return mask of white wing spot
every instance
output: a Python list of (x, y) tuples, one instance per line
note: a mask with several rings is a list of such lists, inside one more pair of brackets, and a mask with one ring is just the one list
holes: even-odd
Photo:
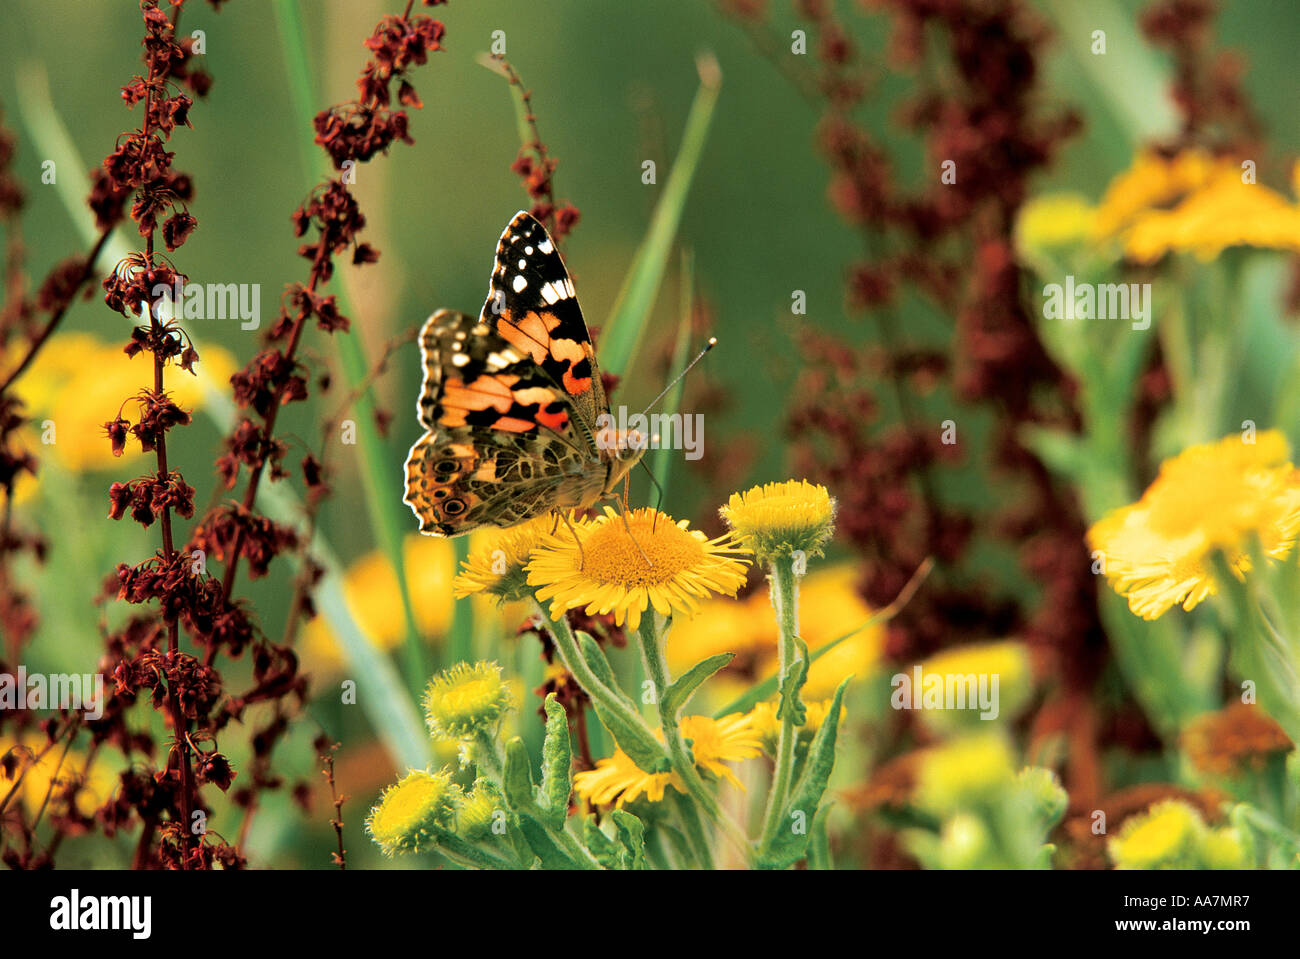
[(512, 285), (514, 292), (519, 293), (523, 291), (527, 286), (527, 279), (522, 275), (516, 275), (512, 281)]
[(547, 305), (551, 305), (561, 298), (560, 294), (556, 290), (552, 283), (547, 283), (541, 290), (541, 295)]
[(526, 268), (527, 264), (526, 259), (521, 258), (518, 262), (518, 269), (522, 270)]
[(539, 243), (538, 247), (539, 251), (548, 255), (553, 252), (553, 246), (549, 237)]
[(529, 245), (525, 247), (525, 255), (530, 256), (533, 254), (534, 250), (533, 246)]
[(452, 362), (454, 366), (459, 367), (463, 366), (469, 362), (469, 356), (462, 352), (457, 352), (452, 357)]

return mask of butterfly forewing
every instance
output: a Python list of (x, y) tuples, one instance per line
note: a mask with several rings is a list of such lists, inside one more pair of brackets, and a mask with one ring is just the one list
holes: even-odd
[(574, 284), (555, 245), (540, 222), (522, 210), (514, 216), (499, 240), (487, 298), (481, 315), (483, 320), (516, 348), (530, 355), (568, 395), (588, 434), (594, 433), (599, 414), (606, 410), (606, 400), (590, 335), (578, 304)]

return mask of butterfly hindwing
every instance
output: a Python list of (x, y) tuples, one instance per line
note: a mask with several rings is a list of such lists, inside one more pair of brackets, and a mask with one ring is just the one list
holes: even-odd
[(577, 302), (574, 285), (560, 255), (542, 224), (523, 210), (513, 217), (499, 240), (488, 296), (480, 318), (515, 348), (529, 355), (569, 397), (573, 408), (589, 432), (594, 432), (599, 415), (608, 409), (590, 334)]
[(427, 320), (420, 337), (425, 379), (418, 404), (419, 419), (428, 431), (412, 448), (407, 458), (404, 501), (415, 511), (424, 532), (453, 536), (483, 525), (507, 526), (557, 506), (574, 505), (599, 493), (604, 471), (592, 471), (593, 457), (586, 432), (576, 428), (570, 400), (544, 368), (481, 321), (454, 311), (441, 310)]

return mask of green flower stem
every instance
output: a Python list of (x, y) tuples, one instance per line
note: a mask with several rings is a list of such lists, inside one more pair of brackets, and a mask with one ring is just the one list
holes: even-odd
[(715, 868), (712, 855), (711, 845), (700, 818), (698, 809), (691, 798), (674, 791), (672, 797), (691, 844), (689, 851), (694, 857), (691, 867), (711, 870)]
[[(737, 823), (726, 813), (700, 776), (682, 738), (677, 717), (671, 709), (665, 707), (666, 696), (670, 683), (667, 667), (663, 656), (660, 617), (648, 610), (642, 620), (638, 631), (647, 674), (653, 683), (663, 732), (673, 769), (685, 785), (689, 798), (693, 800), (745, 857), (747, 863), (753, 862), (753, 847)], [(707, 844), (701, 848), (701, 855), (708, 855)], [(688, 830), (692, 828), (689, 815), (686, 819)]]
[(534, 598), (535, 608), (555, 639), (557, 651), (565, 668), (572, 674), (589, 697), (611, 713), (618, 716), (633, 727), (644, 731), (646, 739), (662, 752), (652, 731), (638, 712), (630, 707), (626, 700), (599, 680), (586, 662), (566, 619), (562, 616), (558, 621), (551, 619), (545, 606)]
[[(788, 556), (772, 561), (770, 568), (771, 593), (778, 616), (780, 687), (784, 691), (796, 656), (795, 639), (798, 631), (797, 580), (792, 561)], [(761, 849), (768, 848), (782, 824), (782, 816), (791, 786), (794, 764), (796, 735), (793, 711), (782, 702), (782, 716), (774, 772), (767, 805), (763, 819)]]
[(474, 741), (476, 747), (474, 753), (474, 762), (487, 777), (495, 781), (496, 785), (501, 785), (504, 777), (504, 763), (496, 737), (485, 730), (480, 730), (475, 734)]
[(438, 837), (438, 851), (448, 858), (459, 864), (481, 869), (508, 870), (519, 869), (520, 865), (489, 853), (468, 842), (455, 834), (448, 833)]

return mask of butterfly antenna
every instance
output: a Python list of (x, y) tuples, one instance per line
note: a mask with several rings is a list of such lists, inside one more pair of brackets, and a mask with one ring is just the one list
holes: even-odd
[(711, 337), (704, 347), (661, 392), (646, 408), (642, 415), (648, 412), (698, 363), (717, 343), (717, 337)]

